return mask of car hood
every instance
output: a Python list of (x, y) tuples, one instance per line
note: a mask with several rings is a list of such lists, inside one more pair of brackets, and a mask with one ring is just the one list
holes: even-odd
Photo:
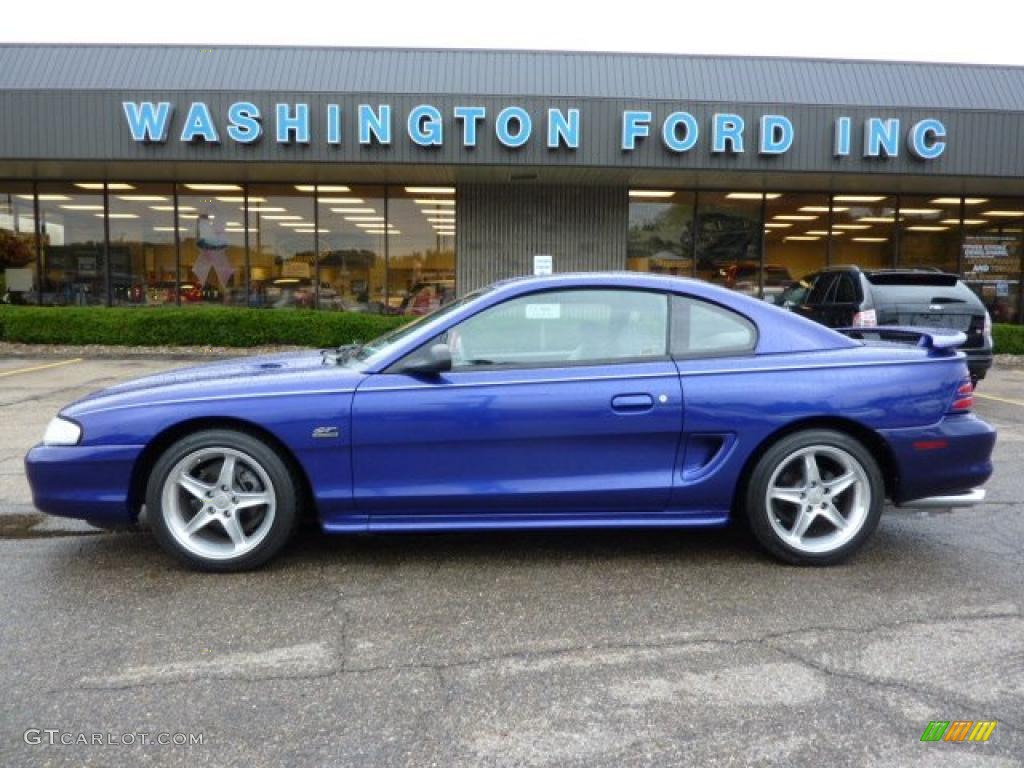
[(360, 371), (339, 366), (332, 362), (325, 363), (318, 349), (272, 355), (244, 357), (176, 369), (131, 380), (90, 394), (65, 408), (62, 413), (72, 417), (90, 412), (134, 405), (144, 405), (177, 400), (214, 399), (263, 395), (286, 392), (311, 392), (354, 388), (364, 376)]

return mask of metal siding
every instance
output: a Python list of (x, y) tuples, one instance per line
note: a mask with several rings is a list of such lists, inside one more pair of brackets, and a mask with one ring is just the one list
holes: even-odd
[(625, 269), (628, 216), (628, 197), (625, 188), (522, 185), (462, 185), (458, 188), (457, 261), (457, 284), (460, 295), (502, 278), (532, 273), (532, 257), (536, 254), (552, 254), (556, 272)]

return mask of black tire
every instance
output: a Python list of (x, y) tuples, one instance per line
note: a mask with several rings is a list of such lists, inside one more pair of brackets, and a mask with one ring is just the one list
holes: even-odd
[[(813, 429), (788, 435), (767, 448), (753, 469), (744, 496), (744, 507), (751, 532), (763, 548), (776, 558), (790, 564), (824, 566), (837, 564), (844, 561), (861, 549), (878, 525), (884, 504), (885, 490), (883, 477), (877, 462), (863, 444), (847, 434), (833, 430)], [(796, 453), (820, 446), (824, 452), (835, 448), (857, 463), (863, 471), (863, 479), (858, 487), (870, 494), (870, 499), (862, 504), (859, 527), (849, 538), (828, 551), (811, 552), (795, 547), (776, 530), (773, 521), (785, 528), (777, 512), (772, 510), (766, 498), (773, 473), (789, 465), (787, 459)], [(835, 528), (823, 519), (822, 524), (827, 528)], [(793, 504), (793, 510), (799, 509), (799, 505)]]
[[(298, 518), (298, 496), (289, 466), (273, 449), (260, 439), (244, 432), (226, 429), (211, 429), (194, 433), (179, 440), (169, 447), (154, 464), (147, 483), (146, 495), (147, 515), (150, 527), (160, 546), (171, 555), (195, 570), (214, 572), (234, 572), (254, 569), (266, 563), (285, 546), (293, 534)], [(170, 474), (179, 462), (197, 451), (223, 449), (240, 452), (259, 465), (272, 483), (272, 492), (267, 494), (275, 500), (273, 519), (259, 543), (241, 555), (215, 558), (202, 556), (186, 548), (172, 531), (168, 513), (162, 502), (165, 484)]]

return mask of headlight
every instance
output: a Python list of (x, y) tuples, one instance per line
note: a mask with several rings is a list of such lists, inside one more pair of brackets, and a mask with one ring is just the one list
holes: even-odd
[(79, 425), (71, 421), (58, 416), (52, 419), (45, 430), (43, 441), (44, 445), (59, 446), (64, 446), (77, 445), (82, 435), (82, 430)]

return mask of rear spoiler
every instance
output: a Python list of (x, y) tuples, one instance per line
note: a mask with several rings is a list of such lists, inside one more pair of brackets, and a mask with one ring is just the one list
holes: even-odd
[(833, 329), (852, 338), (860, 340), (874, 340), (900, 342), (926, 348), (938, 350), (946, 350), (958, 348), (966, 342), (967, 338), (966, 334), (960, 331), (947, 329), (925, 328), (906, 326), (879, 326), (875, 327), (849, 327)]

